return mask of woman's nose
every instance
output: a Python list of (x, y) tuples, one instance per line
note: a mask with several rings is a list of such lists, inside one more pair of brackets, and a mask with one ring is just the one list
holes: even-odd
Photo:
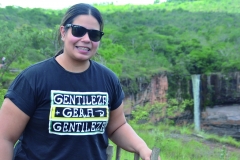
[(89, 35), (87, 31), (86, 34), (81, 37), (81, 40), (84, 41), (91, 41)]

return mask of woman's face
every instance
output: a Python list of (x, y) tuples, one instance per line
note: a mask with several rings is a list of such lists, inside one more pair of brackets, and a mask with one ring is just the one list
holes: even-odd
[[(78, 61), (87, 61), (93, 56), (94, 56), (97, 51), (100, 41), (96, 42), (90, 40), (88, 32), (84, 35), (81, 37), (76, 37), (72, 35), (72, 27), (71, 27), (65, 32), (64, 30), (64, 26), (63, 25), (60, 29), (62, 37), (62, 39), (64, 42), (64, 54), (70, 58), (70, 59)], [(86, 28), (87, 29), (100, 30), (100, 26), (98, 22), (93, 16), (89, 15), (80, 15), (76, 17), (75, 18), (72, 24), (74, 25), (78, 25)]]

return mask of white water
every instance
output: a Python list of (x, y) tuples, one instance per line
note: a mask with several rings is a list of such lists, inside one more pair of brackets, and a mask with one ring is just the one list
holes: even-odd
[(194, 75), (191, 76), (192, 80), (193, 91), (194, 103), (194, 121), (195, 131), (200, 131), (200, 75), (198, 74)]

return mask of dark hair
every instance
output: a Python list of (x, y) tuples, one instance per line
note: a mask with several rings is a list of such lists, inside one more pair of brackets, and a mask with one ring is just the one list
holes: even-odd
[[(80, 3), (72, 6), (67, 10), (63, 18), (62, 19), (60, 26), (65, 26), (67, 24), (72, 24), (75, 18), (76, 17), (80, 15), (91, 15), (96, 18), (100, 26), (100, 31), (103, 31), (104, 24), (103, 21), (101, 14), (98, 9), (89, 4), (84, 3)], [(59, 30), (58, 32), (57, 39), (61, 47), (62, 42), (61, 39), (61, 34)], [(63, 49), (59, 50), (56, 55), (63, 53)], [(66, 31), (69, 28), (65, 28)]]

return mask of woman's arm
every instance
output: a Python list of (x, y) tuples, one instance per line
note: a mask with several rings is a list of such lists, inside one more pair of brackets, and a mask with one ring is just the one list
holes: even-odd
[(146, 160), (150, 160), (150, 157), (152, 152), (147, 145), (136, 133), (132, 128), (126, 121), (125, 116), (123, 110), (123, 104), (121, 104), (121, 106), (114, 110), (110, 112), (110, 117), (107, 130), (108, 132), (109, 138), (117, 145), (127, 151), (132, 152), (138, 153), (142, 159)]
[(6, 98), (3, 102), (2, 107), (0, 110), (0, 159), (3, 160), (12, 160), (13, 153), (13, 149), (14, 145), (20, 136), (24, 129), (26, 125), (29, 120), (29, 116), (27, 115), (18, 108), (10, 99)]

